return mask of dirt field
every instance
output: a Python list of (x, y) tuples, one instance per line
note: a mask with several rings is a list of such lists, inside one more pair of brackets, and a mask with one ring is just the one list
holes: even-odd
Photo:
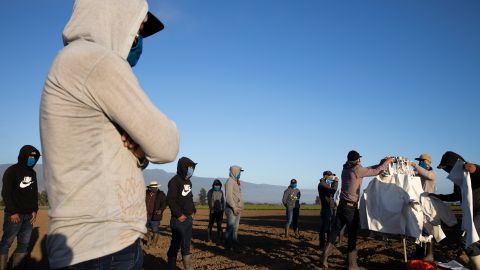
[[(301, 211), (300, 225), (301, 231), (300, 238), (285, 239), (282, 235), (285, 220), (284, 211), (272, 210), (250, 210), (243, 213), (240, 224), (239, 240), (244, 246), (241, 252), (236, 253), (232, 252), (225, 253), (222, 246), (206, 242), (207, 235), (206, 231), (208, 219), (206, 210), (199, 210), (194, 222), (193, 235), (193, 260), (195, 269), (319, 269), (320, 252), (318, 246), (319, 210), (309, 210)], [(359, 254), (359, 264), (370, 269), (406, 269), (403, 260), (403, 245), (400, 237), (394, 237), (385, 240), (380, 236), (369, 236), (367, 232), (362, 232), (358, 242)], [(468, 260), (460, 246), (458, 229), (443, 227), (448, 237), (435, 246), (435, 260), (446, 262), (454, 259), (465, 265)], [(170, 242), (169, 221), (170, 214), (167, 210), (162, 221), (162, 239), (160, 248), (145, 248), (144, 269), (166, 269), (167, 251)], [(41, 244), (47, 230), (47, 210), (41, 210), (33, 233), (31, 258), (28, 263), (28, 269), (48, 269), (48, 265), (42, 256)], [(346, 254), (346, 242), (338, 243), (336, 249), (330, 259), (330, 269), (343, 269)], [(412, 239), (407, 241), (408, 255), (412, 255), (414, 251), (414, 245)], [(180, 254), (177, 263), (178, 269), (183, 269)], [(15, 242), (10, 249), (10, 253), (15, 249)], [(3, 221), (3, 210), (1, 216)]]

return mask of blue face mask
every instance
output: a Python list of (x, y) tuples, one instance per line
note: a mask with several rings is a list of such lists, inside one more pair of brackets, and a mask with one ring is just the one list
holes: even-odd
[(428, 169), (428, 165), (423, 161), (420, 161), (419, 164), (419, 166), (426, 170)]
[(136, 45), (131, 48), (127, 58), (127, 60), (131, 67), (134, 67), (137, 63), (142, 53), (143, 45), (143, 39), (141, 35), (138, 35)]
[(296, 188), (297, 186), (297, 184), (291, 184), (290, 187), (292, 188)]
[(239, 172), (236, 177), (238, 181), (239, 179), (240, 181), (240, 178), (241, 174)]
[(36, 162), (36, 158), (32, 156), (28, 157), (27, 161), (27, 165), (28, 167), (32, 167), (34, 166)]
[(214, 191), (220, 191), (221, 187), (219, 186), (214, 186)]
[(193, 175), (194, 170), (193, 167), (188, 167), (187, 171), (186, 178), (187, 179), (191, 178)]

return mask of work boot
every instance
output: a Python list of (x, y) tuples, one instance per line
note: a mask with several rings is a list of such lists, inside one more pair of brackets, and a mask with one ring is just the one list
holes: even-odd
[(193, 270), (191, 259), (191, 255), (185, 255), (184, 257), (183, 255), (183, 260), (184, 270)]
[(331, 254), (333, 249), (333, 244), (329, 243), (328, 242), (325, 248), (321, 260), (322, 258), (322, 264), (323, 268), (327, 269), (328, 267), (328, 258)]
[(170, 270), (175, 270), (176, 266), (176, 257), (168, 257), (167, 269)]
[(1, 254), (0, 257), (0, 270), (6, 270), (7, 268), (8, 258), (8, 254)]
[(20, 268), (24, 260), (24, 259), (27, 255), (27, 253), (15, 253), (13, 254), (12, 263), (12, 269), (15, 269)]
[(426, 256), (422, 259), (426, 261), (432, 262), (434, 261), (433, 248), (433, 242), (430, 242), (426, 243)]
[(285, 238), (289, 238), (289, 227), (285, 227)]
[(299, 230), (297, 227), (294, 231), (296, 239), (297, 238), (299, 238), (300, 237)]
[(348, 270), (366, 270), (366, 268), (360, 267), (357, 264), (357, 250), (352, 250), (354, 251), (350, 251), (347, 256), (348, 264)]
[(480, 255), (476, 255), (478, 256), (471, 256), (469, 257), (471, 265), (473, 270), (480, 270)]
[(212, 229), (210, 226), (207, 231), (207, 242), (211, 242), (212, 238), (211, 240), (212, 236)]

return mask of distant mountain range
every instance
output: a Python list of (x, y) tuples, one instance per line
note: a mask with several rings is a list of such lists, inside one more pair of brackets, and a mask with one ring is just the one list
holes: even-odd
[[(241, 181), (242, 194), (245, 202), (260, 203), (281, 203), (282, 196), (286, 186), (263, 184), (257, 184), (245, 181)], [(168, 181), (176, 174), (174, 173), (167, 172), (161, 169), (147, 169), (143, 171), (146, 185), (152, 180), (156, 180), (161, 186), (160, 188), (166, 193), (168, 188)], [(197, 177), (193, 176), (192, 180), (194, 199), (197, 199), (201, 188), (205, 188), (207, 191), (211, 188), (214, 178), (202, 177)], [(313, 189), (301, 189), (301, 202), (304, 202), (308, 204), (313, 204), (317, 195), (317, 191)], [(44, 190), (43, 168), (42, 164), (35, 165), (35, 171), (37, 172), (38, 184), (39, 190)], [(12, 164), (0, 164), (0, 175), (3, 176), (4, 171)], [(224, 184), (227, 179), (225, 178), (220, 178), (223, 184)]]

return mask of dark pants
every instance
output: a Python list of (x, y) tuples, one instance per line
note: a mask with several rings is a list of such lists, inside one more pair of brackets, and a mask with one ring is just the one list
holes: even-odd
[(215, 222), (217, 226), (217, 231), (219, 232), (223, 231), (222, 230), (223, 212), (211, 212), (209, 216), (209, 223), (208, 227), (211, 231)]
[[(474, 243), (465, 249), (466, 254), (469, 256), (476, 256), (480, 255), (480, 241)], [(473, 219), (475, 228), (480, 235), (480, 212), (474, 212), (473, 215)]]
[(148, 218), (147, 220), (147, 224), (146, 225), (147, 229), (151, 229), (153, 233), (158, 234), (160, 233), (160, 221), (156, 221), (151, 219), (152, 218)]
[(17, 238), (17, 245), (15, 253), (27, 253), (28, 247), (33, 229), (33, 225), (29, 222), (32, 218), (32, 214), (20, 214), (20, 223), (14, 223), (10, 221), (11, 213), (4, 212), (3, 234), (2, 239), (0, 243), (0, 254), (8, 254), (8, 251), (15, 238)]
[(320, 215), (321, 219), (320, 233), (319, 238), (320, 236), (320, 246), (324, 246), (327, 240), (329, 234), (331, 231), (333, 221), (334, 223), (335, 213), (335, 209), (330, 207), (322, 207)]
[(333, 225), (330, 233), (328, 239), (329, 243), (335, 244), (337, 236), (341, 229), (345, 224), (348, 234), (348, 251), (350, 252), (356, 249), (356, 245), (358, 229), (359, 225), (359, 212), (355, 203), (355, 206), (347, 205), (347, 201), (341, 200), (338, 207)]
[(143, 253), (140, 245), (140, 241), (138, 240), (131, 245), (118, 252), (95, 259), (90, 260), (61, 269), (64, 270), (87, 270), (91, 269), (100, 270), (138, 270), (142, 269), (143, 259)]
[(300, 208), (293, 208), (287, 207), (286, 212), (286, 220), (287, 218), (286, 228), (290, 228), (290, 224), (295, 231), (298, 227), (298, 222), (299, 212)]
[(182, 256), (190, 255), (190, 246), (192, 235), (192, 218), (190, 215), (184, 222), (180, 222), (177, 218), (171, 217), (170, 225), (172, 233), (172, 237), (169, 249), (167, 253), (168, 257), (176, 257), (179, 250), (181, 249)]

